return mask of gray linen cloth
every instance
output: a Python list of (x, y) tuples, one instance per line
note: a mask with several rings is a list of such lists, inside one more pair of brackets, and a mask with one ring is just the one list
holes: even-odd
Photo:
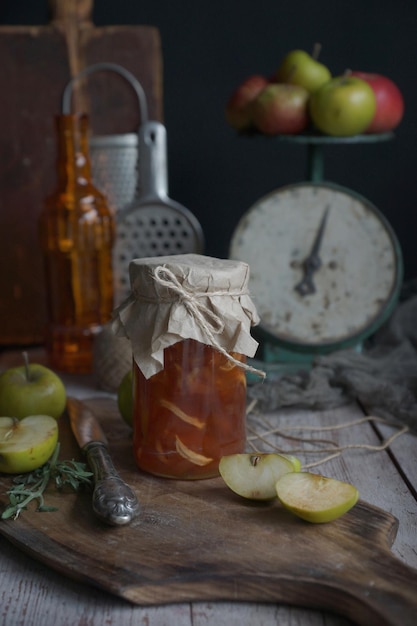
[(248, 388), (248, 399), (256, 399), (258, 408), (263, 411), (271, 411), (285, 407), (295, 407), (321, 410), (334, 408), (356, 400), (365, 408), (368, 413), (406, 424), (417, 433), (417, 295), (414, 294), (399, 303), (391, 317), (363, 348), (361, 352), (345, 350), (316, 358), (311, 369), (301, 370), (295, 374), (288, 375), (253, 385)]

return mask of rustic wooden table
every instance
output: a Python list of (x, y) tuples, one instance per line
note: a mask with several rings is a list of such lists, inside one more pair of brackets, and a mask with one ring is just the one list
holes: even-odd
[[(343, 626), (352, 622), (333, 614), (275, 603), (231, 602), (198, 602), (171, 604), (160, 606), (138, 606), (91, 586), (74, 581), (50, 569), (13, 545), (4, 537), (0, 535), (0, 623), (4, 626), (104, 626), (129, 626), (142, 624), (148, 626), (199, 626), (268, 625), (293, 626)], [(269, 422), (279, 423), (280, 427), (299, 425), (305, 439), (315, 436), (334, 441), (346, 450), (315, 467), (315, 471), (351, 482), (357, 486), (364, 501), (394, 515), (399, 521), (398, 531), (391, 551), (399, 560), (417, 569), (417, 437), (410, 432), (400, 434), (397, 428), (370, 421), (361, 421), (365, 413), (356, 405), (349, 405), (333, 411), (316, 412), (292, 409), (266, 416)], [(82, 398), (105, 393), (96, 390), (92, 377), (69, 377), (64, 378), (69, 392)], [(19, 361), (19, 354), (3, 353), (0, 357), (0, 370)], [(327, 453), (314, 454), (301, 452), (297, 454), (305, 465), (327, 457)], [(300, 441), (278, 438), (284, 448), (290, 450), (301, 447)], [(330, 428), (325, 433), (305, 430), (305, 426)], [(396, 433), (398, 437), (386, 448), (380, 443)], [(405, 623), (399, 610), (397, 625), (401, 626)], [(310, 443), (303, 443), (305, 450), (311, 448)], [(36, 350), (31, 359), (38, 360)]]

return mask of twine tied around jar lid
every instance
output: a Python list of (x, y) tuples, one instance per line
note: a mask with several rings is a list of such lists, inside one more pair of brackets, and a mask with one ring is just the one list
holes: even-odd
[[(212, 345), (230, 361), (239, 367), (265, 378), (266, 373), (234, 358), (231, 354), (218, 343), (214, 335), (222, 332), (224, 328), (224, 322), (220, 317), (201, 302), (201, 298), (211, 296), (224, 295), (224, 291), (198, 292), (189, 290), (180, 283), (174, 273), (169, 269), (163, 266), (157, 266), (153, 272), (154, 279), (161, 285), (166, 287), (173, 292), (177, 294), (178, 299), (182, 301), (189, 314), (193, 316), (196, 321), (201, 327), (210, 339)], [(235, 296), (248, 295), (247, 289), (236, 292), (228, 292), (228, 296)]]
[(260, 321), (248, 291), (249, 266), (241, 261), (220, 259), (196, 254), (184, 254), (134, 259), (129, 266), (131, 294), (114, 312), (112, 327), (116, 335), (127, 336), (131, 341), (134, 360), (145, 377), (149, 378), (164, 368), (164, 349), (184, 339), (192, 339), (212, 346), (237, 365), (264, 378), (265, 373), (235, 359), (233, 352), (252, 358), (256, 352), (258, 344), (251, 334), (249, 329)]

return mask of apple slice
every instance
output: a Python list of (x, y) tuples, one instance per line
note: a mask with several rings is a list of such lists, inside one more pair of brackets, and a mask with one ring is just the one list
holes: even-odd
[(355, 505), (359, 497), (359, 492), (352, 484), (308, 472), (298, 472), (284, 475), (277, 480), (276, 487), (276, 493), (283, 506), (297, 516), (307, 521), (315, 523), (322, 523), (331, 521), (341, 516)]
[(220, 474), (227, 486), (237, 494), (245, 498), (257, 500), (268, 500), (276, 497), (276, 483), (279, 477), (289, 472), (300, 471), (301, 463), (296, 457), (283, 455), (275, 453), (241, 453), (224, 456), (220, 459), (219, 468)]
[(56, 419), (47, 415), (31, 415), (20, 420), (10, 417), (0, 417), (0, 472), (12, 474), (30, 472), (44, 464), (51, 456), (57, 444), (58, 436), (58, 425)]

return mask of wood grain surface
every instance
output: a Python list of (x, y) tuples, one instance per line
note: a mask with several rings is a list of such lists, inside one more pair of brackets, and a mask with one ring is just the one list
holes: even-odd
[[(140, 516), (129, 527), (111, 528), (98, 523), (91, 510), (91, 494), (58, 493), (53, 488), (48, 494), (48, 503), (60, 507), (56, 513), (36, 513), (26, 510), (17, 520), (1, 521), (0, 532), (24, 551), (59, 572), (78, 581), (82, 581), (139, 605), (159, 605), (178, 602), (218, 600), (277, 602), (332, 611), (359, 624), (384, 626), (398, 624), (400, 615), (402, 626), (415, 624), (417, 572), (392, 555), (390, 548), (397, 530), (396, 518), (380, 509), (361, 501), (346, 515), (329, 524), (311, 525), (292, 516), (275, 501), (271, 503), (254, 503), (235, 496), (220, 479), (201, 481), (176, 481), (156, 478), (142, 473), (136, 469), (131, 449), (131, 433), (119, 416), (114, 398), (99, 398), (86, 401), (97, 414), (109, 439), (112, 457), (121, 475), (135, 489), (142, 506)], [(61, 458), (81, 458), (65, 416), (60, 421)], [(0, 482), (0, 505), (6, 502), (4, 494), (11, 479), (2, 475)]]
[[(46, 297), (42, 262), (38, 233), (38, 220), (46, 196), (53, 192), (56, 182), (56, 143), (54, 117), (62, 111), (62, 94), (69, 80), (85, 67), (103, 61), (121, 64), (139, 80), (146, 92), (150, 119), (162, 120), (162, 56), (159, 30), (151, 25), (130, 25), (95, 27), (91, 20), (93, 0), (51, 0), (52, 11), (50, 24), (35, 26), (0, 26), (0, 126), (1, 138), (0, 161), (0, 266), (8, 270), (0, 272), (0, 345), (17, 345), (43, 343), (46, 322)], [(101, 136), (136, 132), (141, 122), (137, 97), (129, 84), (120, 75), (98, 72), (74, 88), (73, 110), (89, 113), (92, 134)]]

